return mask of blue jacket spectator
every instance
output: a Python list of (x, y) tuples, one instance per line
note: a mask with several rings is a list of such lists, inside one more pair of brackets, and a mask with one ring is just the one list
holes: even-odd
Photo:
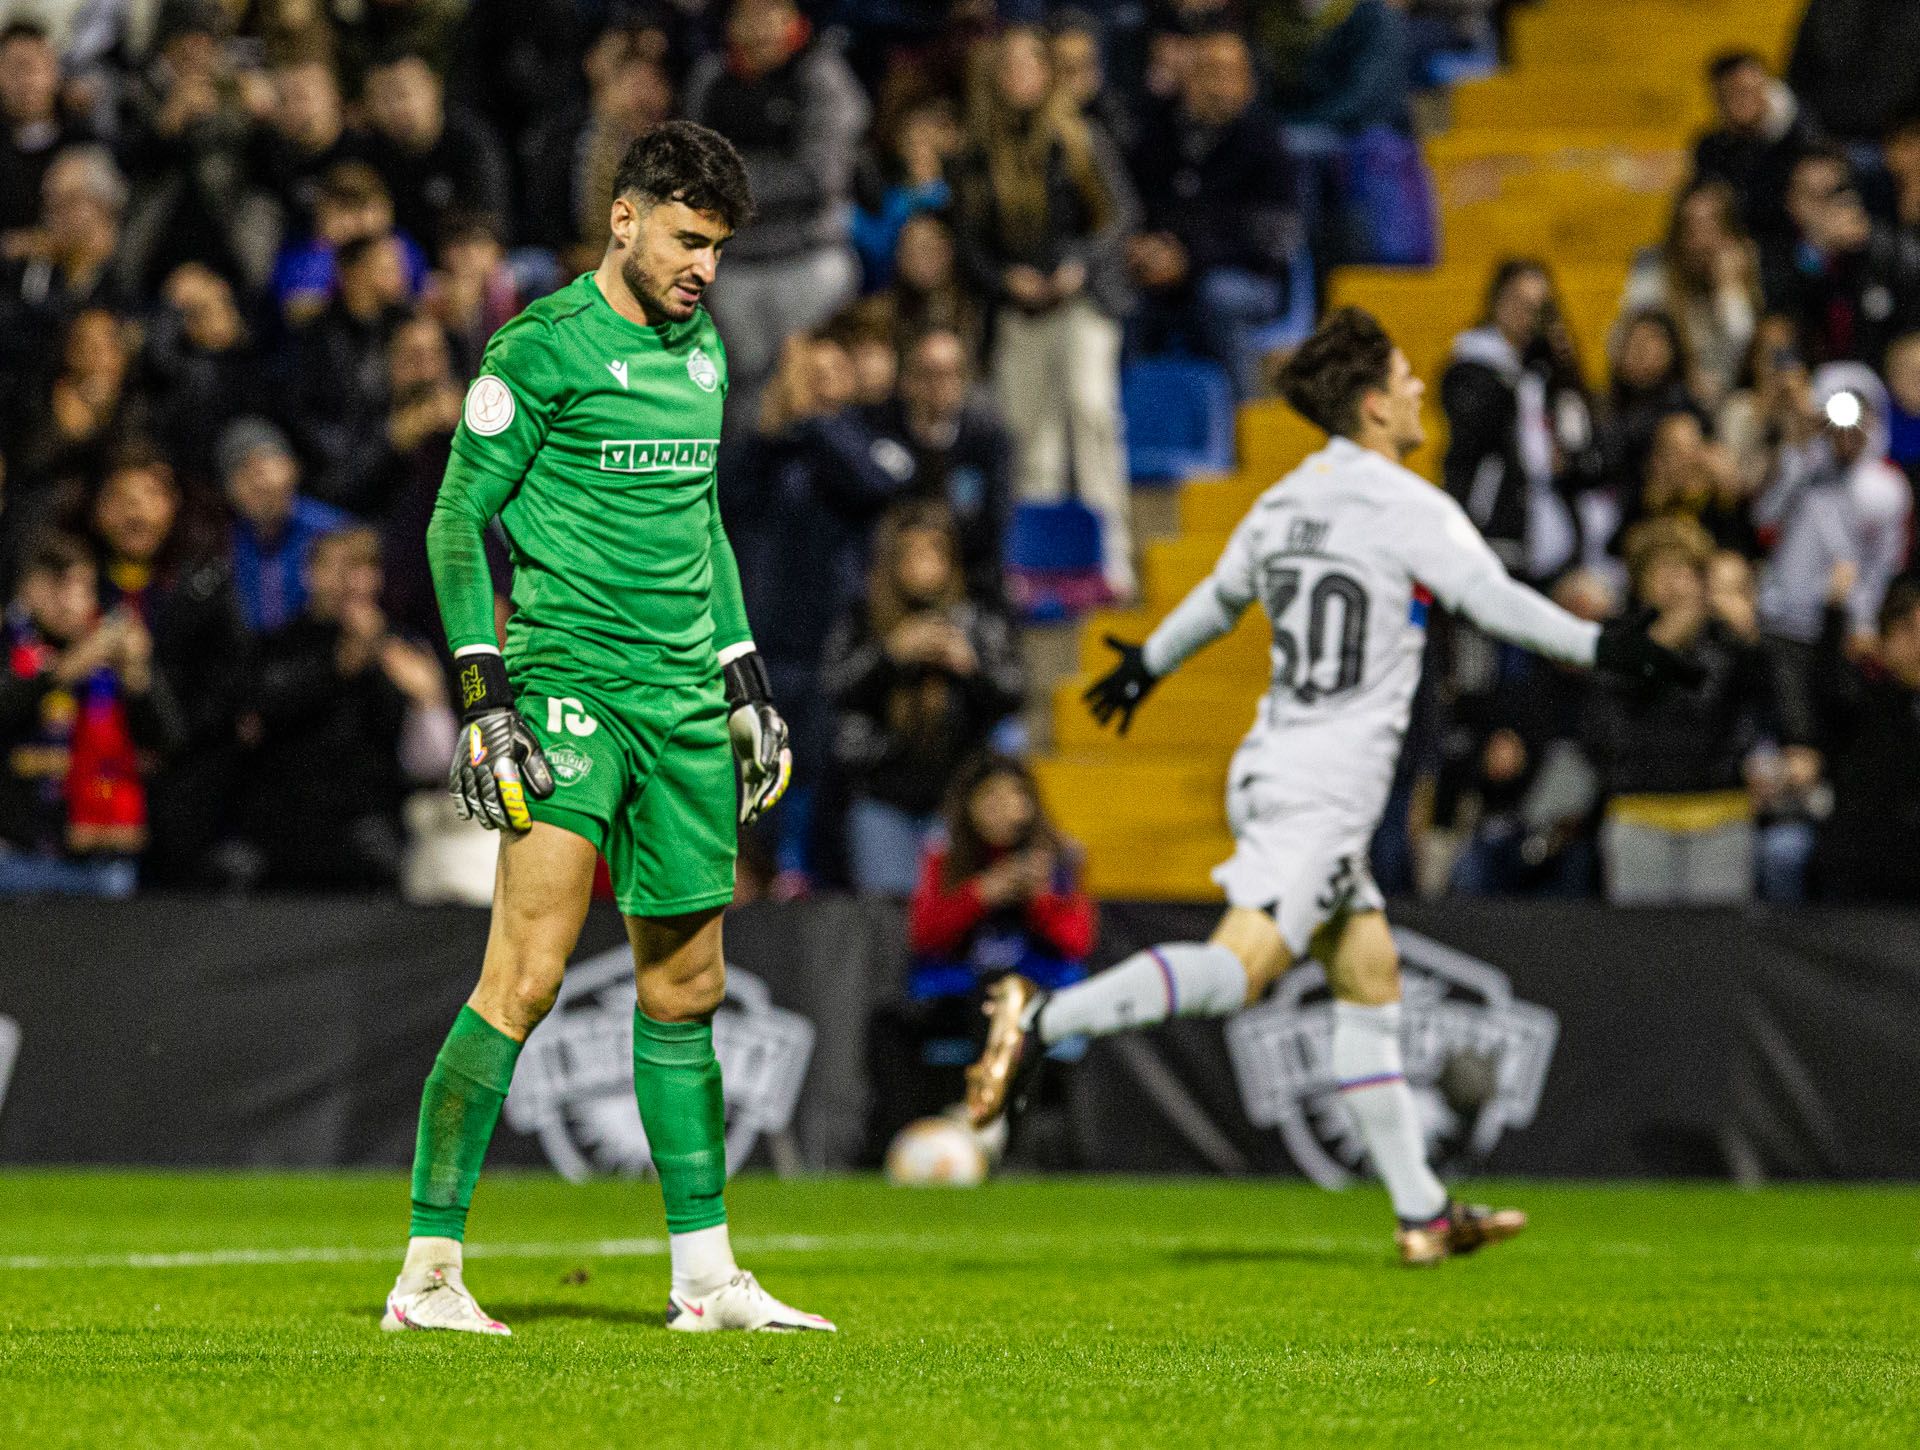
[(242, 417), (227, 427), (216, 450), (218, 468), (232, 513), (231, 558), (235, 590), (247, 628), (258, 636), (277, 630), (299, 615), (306, 602), (305, 568), (310, 547), (317, 538), (348, 526), (353, 520), (338, 508), (298, 495), (299, 464), (285, 435), (274, 425), (259, 417)]

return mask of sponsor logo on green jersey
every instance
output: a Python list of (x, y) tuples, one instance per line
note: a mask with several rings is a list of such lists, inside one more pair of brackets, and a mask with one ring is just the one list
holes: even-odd
[(696, 440), (607, 440), (602, 443), (600, 467), (602, 471), (625, 473), (679, 472), (684, 471), (704, 472), (714, 468), (718, 439)]
[(695, 346), (689, 356), (687, 366), (689, 377), (702, 390), (709, 393), (714, 392), (720, 380), (717, 366), (703, 348)]

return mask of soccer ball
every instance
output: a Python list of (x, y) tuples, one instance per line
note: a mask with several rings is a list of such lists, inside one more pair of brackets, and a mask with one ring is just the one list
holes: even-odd
[(897, 1134), (886, 1153), (885, 1170), (888, 1180), (895, 1185), (969, 1187), (979, 1185), (987, 1175), (989, 1158), (972, 1128), (949, 1117), (929, 1117), (910, 1123)]

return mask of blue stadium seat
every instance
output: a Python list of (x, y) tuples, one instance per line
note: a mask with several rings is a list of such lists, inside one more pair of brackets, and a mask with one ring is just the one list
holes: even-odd
[(1005, 555), (1009, 592), (1018, 612), (1030, 622), (1052, 622), (1070, 618), (1104, 601), (1102, 570), (1103, 556), (1099, 519), (1084, 504), (1071, 500), (1056, 505), (1022, 504), (1016, 509), (1007, 539)]
[(1193, 475), (1231, 471), (1234, 461), (1234, 408), (1230, 383), (1224, 369), (1210, 361), (1181, 357), (1159, 357), (1130, 362), (1123, 371), (1122, 388), (1131, 476), (1136, 484), (1178, 482)]

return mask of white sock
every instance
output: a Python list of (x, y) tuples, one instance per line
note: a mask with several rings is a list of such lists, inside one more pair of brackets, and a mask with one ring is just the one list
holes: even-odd
[(1414, 1098), (1404, 1076), (1401, 1042), (1401, 1004), (1370, 1006), (1335, 1000), (1331, 1066), (1342, 1097), (1354, 1119), (1373, 1165), (1388, 1189), (1396, 1215), (1404, 1221), (1423, 1222), (1440, 1214), (1447, 1206), (1449, 1194), (1427, 1164), (1424, 1139)]
[(438, 1236), (416, 1236), (409, 1239), (401, 1276), (402, 1283), (408, 1286), (422, 1284), (434, 1269), (448, 1269), (451, 1278), (458, 1280), (462, 1277), (463, 1247), (461, 1240)]
[(673, 1289), (682, 1295), (697, 1297), (717, 1291), (739, 1273), (731, 1249), (727, 1224), (723, 1223), (706, 1229), (668, 1235)]
[(1236, 956), (1224, 946), (1200, 943), (1169, 943), (1136, 953), (1108, 970), (1051, 995), (1037, 1021), (1042, 1042), (1052, 1043), (1076, 1035), (1099, 1036), (1157, 1023), (1176, 1016), (1226, 1016), (1246, 1005), (1248, 983), (1245, 968)]

